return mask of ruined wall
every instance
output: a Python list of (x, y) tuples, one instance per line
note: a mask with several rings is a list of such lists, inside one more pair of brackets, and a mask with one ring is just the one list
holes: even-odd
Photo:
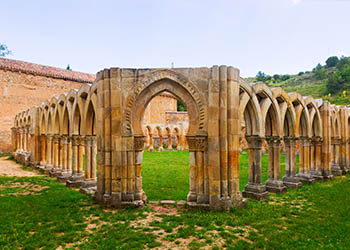
[(66, 93), (72, 88), (79, 89), (84, 83), (74, 81), (70, 81), (61, 79), (57, 79), (39, 75), (11, 71), (0, 68), (0, 116), (1, 120), (0, 127), (0, 152), (5, 152), (10, 150), (11, 146), (11, 127), (13, 127), (13, 119), (16, 114), (33, 106), (38, 106), (42, 102), (53, 96), (58, 96), (59, 94)]
[(148, 105), (145, 111), (143, 123), (146, 124), (156, 123), (159, 124), (165, 124), (166, 122), (166, 111), (177, 111), (177, 102), (176, 98), (172, 95), (167, 93), (163, 93), (159, 95), (155, 97), (154, 97)]

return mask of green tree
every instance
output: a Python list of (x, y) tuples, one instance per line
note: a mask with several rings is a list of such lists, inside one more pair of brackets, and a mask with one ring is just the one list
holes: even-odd
[(178, 100), (177, 103), (177, 111), (187, 111), (187, 109), (183, 102), (180, 100)]
[(0, 57), (7, 57), (5, 56), (9, 55), (13, 53), (9, 50), (5, 44), (1, 44), (0, 42)]
[(66, 70), (68, 70), (72, 71), (72, 70), (69, 64), (68, 64), (66, 68)]
[(322, 66), (319, 62), (317, 65), (313, 70), (314, 71), (318, 70), (322, 68)]
[(333, 56), (329, 57), (326, 61), (326, 67), (330, 68), (331, 67), (335, 67), (339, 61), (338, 57), (336, 56)]
[(264, 72), (260, 71), (259, 71), (256, 76), (256, 80), (259, 81), (266, 81), (266, 74)]

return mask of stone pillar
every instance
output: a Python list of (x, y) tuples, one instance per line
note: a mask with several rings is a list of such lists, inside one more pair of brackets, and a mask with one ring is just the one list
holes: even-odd
[(149, 134), (149, 143), (148, 152), (153, 152), (154, 151), (153, 140), (153, 135), (151, 134)]
[(52, 167), (53, 169), (52, 154), (52, 135), (48, 134), (47, 136), (46, 134), (47, 141), (46, 139), (47, 143), (47, 147), (45, 148), (47, 148), (46, 153), (47, 151), (47, 158), (46, 156), (47, 161), (46, 168), (44, 168), (48, 171), (50, 171)]
[(172, 145), (172, 136), (169, 132), (168, 137), (168, 145), (167, 149), (168, 151), (172, 151), (173, 150)]
[(21, 141), (20, 136), (21, 138), (20, 128), (17, 128), (16, 133), (16, 138), (17, 136), (16, 142), (17, 144), (16, 148), (16, 152), (19, 152), (21, 147)]
[(163, 137), (160, 133), (159, 135), (159, 146), (158, 151), (160, 152), (164, 151), (163, 144)]
[(268, 166), (268, 179), (265, 184), (266, 186), (267, 191), (272, 192), (280, 193), (281, 192), (286, 192), (287, 188), (286, 187), (280, 179), (280, 152), (281, 138), (277, 136), (273, 136), (266, 138), (266, 140), (268, 144), (269, 159)]
[(78, 173), (84, 175), (84, 170), (83, 170), (84, 168), (83, 164), (84, 160), (83, 161), (84, 157), (85, 146), (84, 137), (82, 136), (80, 136), (78, 142), (79, 140), (78, 151)]
[(62, 157), (62, 171), (60, 175), (58, 176), (57, 177), (57, 181), (60, 182), (64, 183), (68, 180), (71, 175), (71, 169), (69, 169), (68, 164), (69, 164), (68, 159), (68, 138), (66, 135), (62, 135), (64, 136), (61, 136), (61, 141), (62, 149), (61, 153)]
[(27, 152), (27, 129), (25, 128), (23, 128), (23, 151), (26, 152)]
[[(67, 181), (66, 185), (69, 187), (80, 187), (84, 179), (84, 175), (82, 172), (82, 157), (81, 144), (80, 139), (82, 138), (78, 135), (73, 135), (72, 138), (72, 174), (68, 180)], [(81, 166), (79, 166), (80, 164), (81, 161)]]
[(84, 140), (85, 152), (85, 180), (87, 180), (91, 179), (91, 137), (89, 136), (85, 136)]
[(176, 150), (182, 150), (181, 145), (181, 139), (179, 135), (176, 135)]
[(322, 156), (322, 143), (323, 139), (319, 136), (315, 136), (312, 140), (312, 144), (314, 149), (314, 166), (312, 170), (311, 171), (312, 177), (316, 179), (317, 180), (323, 180), (322, 171), (322, 164), (321, 160)]
[(72, 173), (72, 150), (73, 152), (72, 147), (72, 137), (70, 136), (68, 136), (67, 141), (67, 173), (68, 171), (71, 175)]
[(80, 191), (82, 193), (87, 193), (94, 192), (97, 184), (96, 179), (96, 138), (92, 136), (85, 136), (84, 140), (85, 148), (85, 179), (82, 184)]
[(342, 175), (342, 170), (339, 164), (340, 152), (340, 146), (341, 138), (337, 136), (338, 137), (332, 137), (333, 156), (333, 159), (331, 167), (332, 171), (332, 174), (336, 176), (341, 175)]
[(16, 152), (17, 150), (17, 131), (16, 133), (17, 129), (14, 127), (12, 127), (11, 130), (11, 142), (12, 148), (11, 152)]
[(242, 193), (244, 197), (248, 197), (260, 200), (264, 199), (268, 197), (268, 193), (266, 190), (266, 186), (261, 184), (261, 154), (262, 144), (263, 138), (256, 136), (245, 136), (248, 143), (249, 171), (249, 182), (245, 187)]
[(301, 182), (310, 184), (314, 182), (316, 180), (312, 178), (312, 176), (310, 170), (310, 144), (311, 138), (302, 136), (300, 137), (299, 138), (299, 147), (300, 151), (299, 156), (299, 165), (300, 167), (299, 172), (296, 176), (298, 177)]
[(43, 133), (41, 136), (41, 160), (40, 164), (41, 166), (45, 166), (47, 163), (46, 154), (47, 156), (46, 149), (47, 145), (46, 138), (46, 137)]
[(97, 143), (96, 136), (91, 136), (91, 161), (92, 159), (91, 168), (91, 179), (96, 181), (96, 173), (97, 171), (96, 166), (97, 150)]
[(283, 183), (289, 188), (297, 188), (301, 186), (302, 184), (298, 179), (296, 176), (296, 142), (297, 138), (295, 137), (284, 137), (285, 149), (285, 175), (283, 178)]
[[(135, 194), (134, 199), (137, 200), (141, 200), (146, 203), (147, 199), (145, 193), (142, 188), (142, 177), (141, 173), (142, 169), (143, 151), (144, 137), (142, 136), (138, 136), (140, 137), (134, 137), (135, 158)], [(151, 139), (152, 141), (152, 137), (150, 137)]]
[(53, 136), (53, 160), (54, 166), (50, 172), (50, 176), (55, 177), (59, 176), (61, 174), (62, 170), (61, 166), (60, 165), (60, 135), (57, 134)]
[(323, 129), (322, 127), (323, 134), (322, 155), (322, 172), (324, 179), (332, 179), (333, 177), (332, 173), (331, 172), (331, 129), (330, 104), (328, 101), (324, 101), (321, 107), (320, 106), (320, 111), (322, 119), (322, 123)]

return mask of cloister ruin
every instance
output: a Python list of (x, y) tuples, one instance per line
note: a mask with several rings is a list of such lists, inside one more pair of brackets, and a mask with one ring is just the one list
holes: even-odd
[[(142, 121), (148, 103), (157, 95), (165, 92), (170, 93), (183, 102), (188, 109), (188, 129), (172, 128), (162, 132), (167, 132), (168, 144), (176, 146), (172, 141), (173, 137), (180, 150), (187, 147), (190, 153), (189, 166), (190, 183), (186, 206), (216, 209), (228, 209), (233, 206), (242, 206), (245, 201), (244, 196), (262, 200), (267, 197), (269, 192), (285, 192), (287, 188), (298, 188), (304, 183), (312, 183), (316, 180), (329, 180), (335, 175), (341, 175), (350, 168), (350, 109), (345, 106), (336, 106), (320, 99), (315, 100), (311, 97), (304, 97), (297, 93), (287, 93), (281, 88), (271, 89), (263, 83), (250, 84), (240, 76), (238, 68), (224, 66), (214, 66), (210, 68), (132, 69), (111, 68), (100, 71), (92, 85), (84, 85), (78, 91), (72, 90), (66, 95), (62, 95), (16, 115), (12, 132), (12, 139), (14, 154), (17, 160), (39, 167), (66, 184), (84, 189), (97, 187), (95, 197), (98, 202), (106, 206), (121, 207), (129, 206), (142, 207), (146, 201), (146, 195), (142, 188), (142, 158), (146, 143), (151, 151), (152, 140), (150, 136), (156, 128), (145, 127)], [(248, 141), (249, 169), (249, 182), (241, 193), (239, 189), (239, 164), (240, 141), (243, 136)], [(268, 180), (262, 184), (261, 175), (261, 151), (264, 140), (268, 146)], [(282, 144), (286, 156), (285, 169), (285, 176), (280, 177), (280, 155)], [(299, 169), (297, 173), (296, 157), (299, 153)], [(242, 134), (242, 122), (244, 118), (245, 134)], [(159, 133), (161, 139), (163, 134)]]

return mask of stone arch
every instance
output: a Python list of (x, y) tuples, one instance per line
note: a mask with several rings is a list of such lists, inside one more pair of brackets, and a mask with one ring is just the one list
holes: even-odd
[(317, 105), (315, 101), (312, 97), (307, 97), (304, 99), (306, 107), (309, 111), (310, 122), (309, 126), (311, 129), (311, 135), (314, 136), (322, 136), (322, 121), (320, 113)]
[(261, 114), (261, 109), (257, 98), (251, 87), (248, 83), (244, 81), (240, 81), (240, 103), (239, 101), (240, 108), (239, 106), (240, 112), (240, 117), (243, 117), (245, 121), (246, 133), (246, 135), (254, 135), (263, 136)]
[(87, 135), (96, 135), (96, 112), (97, 98), (95, 94), (91, 95), (93, 96), (89, 96), (86, 102), (86, 104), (84, 114), (84, 134)]
[(126, 109), (124, 112), (124, 117), (125, 123), (123, 127), (123, 134), (128, 135), (143, 136), (141, 125), (141, 121), (144, 114), (145, 109), (150, 101), (159, 94), (165, 91), (169, 92), (179, 99), (183, 101), (188, 110), (189, 118), (190, 116), (188, 134), (192, 136), (199, 135), (206, 135), (207, 112), (204, 98), (196, 86), (182, 75), (176, 72), (169, 70), (157, 70), (146, 74), (144, 78), (140, 83), (136, 85), (128, 96), (126, 102)]
[(303, 97), (298, 93), (293, 92), (289, 94), (291, 101), (293, 104), (296, 116), (294, 127), (294, 129), (296, 136), (300, 136), (311, 137), (311, 132), (309, 114), (306, 107)]

